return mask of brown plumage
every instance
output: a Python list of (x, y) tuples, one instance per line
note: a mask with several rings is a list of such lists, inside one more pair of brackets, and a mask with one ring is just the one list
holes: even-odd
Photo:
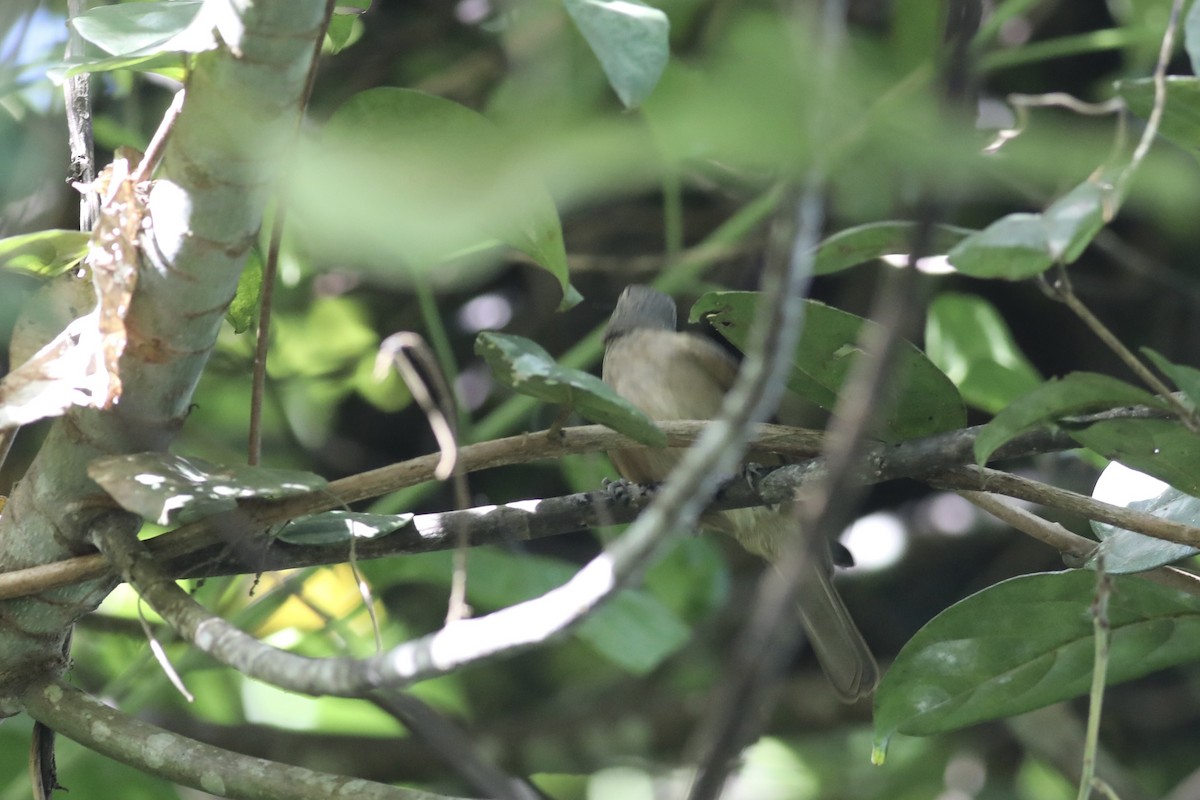
[[(701, 336), (677, 332), (674, 300), (645, 286), (630, 286), (622, 293), (605, 333), (604, 382), (655, 420), (714, 419), (737, 374), (737, 365), (727, 353)], [(823, 548), (819, 559), (812, 559), (800, 589), (800, 616), (821, 665), (840, 698), (850, 703), (870, 693), (878, 680), (878, 667), (831, 581), (832, 563), (827, 546)], [(788, 509), (755, 508), (707, 514), (701, 524), (734, 536), (745, 549), (772, 561), (787, 538), (798, 535), (796, 520)], [(680, 458), (681, 450), (637, 448), (608, 453), (620, 475), (634, 482), (663, 481)]]

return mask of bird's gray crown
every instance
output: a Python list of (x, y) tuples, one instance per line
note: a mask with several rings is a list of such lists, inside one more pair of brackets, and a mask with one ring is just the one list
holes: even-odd
[(622, 292), (605, 331), (604, 340), (608, 342), (632, 331), (641, 329), (676, 330), (676, 306), (674, 300), (666, 294), (644, 285), (630, 285)]

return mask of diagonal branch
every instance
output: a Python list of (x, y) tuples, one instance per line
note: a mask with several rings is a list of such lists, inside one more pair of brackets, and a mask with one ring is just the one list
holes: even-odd
[(58, 679), (31, 687), (20, 696), (25, 710), (33, 718), (90, 749), (145, 772), (185, 786), (237, 800), (260, 800), (283, 797), (295, 800), (328, 800), (332, 798), (353, 798), (357, 800), (453, 800), (444, 796), (350, 777), (335, 775), (244, 755), (189, 739), (122, 713)]

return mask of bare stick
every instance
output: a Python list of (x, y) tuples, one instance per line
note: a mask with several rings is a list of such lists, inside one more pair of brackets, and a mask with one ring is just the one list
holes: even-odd
[[(437, 358), (421, 336), (411, 332), (402, 332), (389, 336), (382, 344), (375, 364), (376, 377), (381, 378), (386, 358), (391, 360), (428, 420), (439, 445), (441, 456), (433, 476), (441, 481), (453, 475), (456, 509), (465, 509), (470, 501), (466, 475), (458, 463), (458, 412), (452, 391)], [(457, 537), (446, 623), (469, 616), (470, 610), (466, 602), (467, 559), (468, 543), (464, 529)], [(409, 352), (422, 366), (423, 374), (408, 356)], [(435, 391), (425, 383), (427, 379), (432, 382)]]
[(1133, 353), (1119, 339), (1076, 295), (1065, 269), (1060, 267), (1050, 289), (1054, 297), (1062, 302), (1142, 381), (1169, 404), (1184, 425), (1193, 432), (1200, 431), (1200, 424), (1195, 411), (1186, 405)]
[(247, 464), (256, 465), (261, 462), (262, 435), (262, 411), (266, 380), (266, 368), (270, 337), (270, 327), (273, 304), (273, 296), (286, 211), (286, 207), (279, 203), (273, 221), (267, 257), (263, 267), (261, 296), (252, 372), (252, 390), (248, 431), (248, 449)]
[[(286, 205), (280, 200), (273, 220), (267, 258), (263, 270), (259, 317), (252, 373), (252, 391), (248, 432), (248, 465), (258, 465), (261, 460), (261, 419), (266, 376), (266, 367), (274, 289), (284, 224), (286, 217)], [(305, 85), (300, 99), (301, 111), (296, 120), (294, 135), (298, 135), (313, 89), (325, 37), (337, 0), (327, 0), (321, 28), (315, 38), (314, 52), (308, 66)]]

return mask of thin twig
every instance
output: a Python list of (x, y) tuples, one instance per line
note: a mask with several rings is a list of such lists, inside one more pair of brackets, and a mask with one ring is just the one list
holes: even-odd
[[(422, 337), (412, 332), (398, 332), (387, 337), (380, 346), (375, 365), (375, 378), (382, 381), (389, 365), (394, 366), (428, 421), (439, 448), (440, 457), (433, 476), (438, 480), (445, 480), (455, 473), (458, 447), (455, 432), (454, 415), (446, 413), (443, 407), (449, 392), (436, 360)], [(432, 380), (439, 383), (437, 396), (426, 380)], [(409, 352), (421, 363), (424, 374), (409, 357)]]
[(1175, 35), (1183, 5), (1183, 0), (1173, 0), (1169, 20), (1162, 39), (1157, 61), (1153, 75), (1154, 89), (1154, 101), (1146, 126), (1132, 155), (1130, 163), (1118, 180), (1118, 195), (1123, 197), (1125, 188), (1148, 153), (1158, 132), (1165, 109), (1167, 97), (1167, 85), (1166, 80), (1167, 70), (1174, 48)]
[(286, 211), (286, 205), (279, 202), (273, 219), (267, 257), (263, 266), (259, 314), (252, 368), (252, 389), (248, 430), (248, 448), (247, 463), (252, 466), (260, 463), (262, 444), (262, 416), (266, 382), (266, 371), (269, 347), (273, 298)]
[(1002, 501), (991, 493), (960, 490), (958, 494), (976, 506), (1018, 530), (1054, 548), (1074, 562), (1072, 566), (1080, 566), (1096, 553), (1097, 542), (1069, 531), (1061, 525), (1044, 519), (1021, 507)]
[(1068, 490), (993, 469), (968, 466), (957, 468), (927, 477), (929, 484), (942, 488), (974, 490), (1006, 495), (1076, 514), (1082, 517), (1169, 541), (1200, 548), (1200, 529), (1165, 518), (1108, 503)]
[(1103, 554), (1096, 559), (1096, 593), (1091, 610), (1093, 620), (1094, 654), (1092, 682), (1089, 697), (1089, 707), (1080, 781), (1077, 796), (1078, 800), (1087, 800), (1096, 786), (1096, 763), (1099, 744), (1099, 733), (1109, 657), (1111, 630), (1108, 614), (1108, 607), (1112, 589), (1110, 579), (1104, 568)]
[(468, 735), (449, 719), (411, 694), (394, 691), (378, 691), (370, 694), (367, 699), (380, 709), (393, 716), (424, 742), (469, 785), (489, 798), (500, 800), (538, 800), (542, 796), (526, 782), (510, 776), (482, 757)]
[[(262, 434), (261, 421), (266, 379), (266, 365), (269, 346), (270, 327), (275, 280), (278, 272), (278, 262), (286, 214), (286, 205), (282, 198), (277, 202), (276, 211), (273, 219), (267, 257), (263, 269), (259, 316), (252, 373), (252, 390), (248, 431), (248, 465), (258, 465), (261, 460)], [(327, 0), (320, 30), (315, 37), (314, 50), (307, 69), (305, 84), (300, 97), (300, 112), (297, 116), (289, 149), (293, 149), (299, 134), (315, 83), (324, 41), (337, 0)]]
[[(422, 337), (412, 332), (400, 332), (390, 336), (381, 344), (375, 367), (376, 379), (382, 379), (388, 358), (393, 363), (410, 392), (424, 413), (439, 445), (441, 457), (433, 476), (441, 481), (453, 475), (456, 509), (465, 509), (470, 501), (466, 475), (458, 463), (458, 413), (453, 393), (436, 357)], [(457, 537), (458, 543), (455, 549), (450, 594), (446, 619), (447, 623), (469, 616), (470, 610), (466, 601), (468, 540), (464, 529)], [(409, 357), (410, 353), (420, 363), (421, 371)]]
[[(71, 159), (70, 182), (89, 185), (95, 180), (96, 176), (92, 120), (92, 105), (90, 95), (90, 75), (86, 72), (66, 79), (63, 87), (66, 106), (68, 137)], [(69, 33), (66, 51), (67, 60), (84, 57), (84, 40), (69, 22), (86, 11), (86, 0), (68, 0), (68, 27)], [(99, 215), (100, 199), (95, 192), (84, 192), (80, 202), (80, 231), (90, 231)]]
[(1095, 316), (1075, 293), (1066, 270), (1060, 267), (1050, 287), (1054, 297), (1062, 302), (1144, 383), (1170, 405), (1182, 423), (1192, 432), (1200, 432), (1200, 423), (1195, 410), (1190, 408), (1130, 350), (1120, 340), (1099, 318)]
[(135, 168), (131, 178), (135, 186), (149, 180), (162, 157), (170, 134), (182, 110), (186, 95), (186, 89), (180, 89), (175, 94), (158, 127), (152, 137), (143, 156)]
[[(985, 492), (959, 491), (958, 493), (970, 502), (1021, 532), (1058, 550), (1069, 566), (1076, 567), (1083, 566), (1096, 551), (1097, 542), (1070, 532), (1060, 525), (1044, 519), (1020, 507), (1004, 502), (995, 496)], [(1200, 576), (1172, 567), (1160, 567), (1137, 574), (1142, 577), (1168, 587), (1200, 597)]]
[(178, 672), (171, 663), (161, 643), (145, 617), (142, 603), (139, 598), (137, 606), (138, 621), (154, 658), (170, 682), (189, 704), (195, 701), (195, 697), (187, 688)]

